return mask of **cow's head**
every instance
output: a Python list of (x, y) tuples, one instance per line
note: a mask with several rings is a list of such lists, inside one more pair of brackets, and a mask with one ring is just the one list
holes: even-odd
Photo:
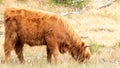
[(71, 47), (69, 51), (74, 59), (79, 62), (84, 62), (86, 60), (90, 59), (91, 55), (91, 53), (88, 45), (85, 45), (83, 41), (82, 43), (79, 43), (79, 44), (72, 47)]

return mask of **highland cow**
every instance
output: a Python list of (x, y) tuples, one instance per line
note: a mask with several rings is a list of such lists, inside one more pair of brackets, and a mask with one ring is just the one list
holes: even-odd
[(35, 46), (46, 45), (47, 54), (47, 58), (48, 62), (51, 62), (51, 57), (53, 54), (53, 58), (54, 56), (56, 62), (59, 63), (60, 61), (59, 56), (60, 52), (62, 54), (67, 52), (71, 54), (74, 59), (80, 62), (82, 62), (85, 60), (90, 58), (91, 54), (89, 49), (85, 44), (85, 43), (81, 41), (80, 37), (76, 34), (70, 26), (69, 23), (69, 21), (65, 18), (54, 13), (47, 12), (43, 11), (37, 11), (39, 12), (27, 10), (23, 9), (9, 8), (10, 9), (6, 9), (4, 13), (4, 17), (5, 35), (4, 47), (5, 59), (8, 64), (10, 61), (10, 56), (11, 50), (13, 50), (14, 49), (19, 59), (22, 63), (24, 62), (23, 51), (24, 42), (30, 46)]

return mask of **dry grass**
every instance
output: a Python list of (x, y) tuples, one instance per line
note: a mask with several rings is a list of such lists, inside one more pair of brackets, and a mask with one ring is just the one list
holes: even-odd
[[(65, 16), (70, 19), (71, 19), (73, 27), (76, 32), (81, 36), (86, 38), (82, 38), (85, 42), (91, 45), (92, 53), (92, 57), (90, 61), (83, 63), (80, 64), (70, 59), (72, 59), (70, 55), (69, 54), (61, 55), (61, 58), (64, 63), (60, 65), (55, 65), (54, 62), (52, 64), (48, 64), (46, 61), (46, 51), (44, 46), (42, 47), (32, 47), (32, 48), (26, 45), (24, 49), (24, 54), (26, 61), (26, 63), (24, 64), (19, 64), (19, 62), (13, 50), (11, 58), (12, 58), (12, 63), (8, 65), (3, 63), (4, 61), (4, 54), (3, 49), (4, 35), (1, 35), (0, 36), (0, 68), (27, 68), (25, 67), (34, 68), (119, 68), (120, 64), (120, 43), (119, 45), (120, 39), (120, 18), (119, 20), (120, 14), (120, 2), (118, 1), (114, 3), (108, 7), (100, 9), (95, 9), (98, 2), (94, 2), (94, 1), (89, 4), (91, 5), (88, 10), (80, 14), (76, 14), (76, 15), (72, 14)], [(44, 10), (57, 13), (59, 14), (61, 13), (75, 10), (75, 8), (73, 6), (72, 8), (68, 7), (64, 7), (60, 5), (55, 5), (48, 2), (50, 1), (46, 0), (29, 0), (25, 2), (17, 2), (14, 0), (11, 1), (7, 0), (3, 0), (5, 1), (1, 4), (0, 11), (1, 9), (0, 16), (2, 19), (3, 15), (2, 15), (5, 8), (12, 7), (22, 8), (36, 10)], [(0, 24), (0, 35), (1, 34), (1, 32), (4, 32), (4, 29), (3, 24)]]

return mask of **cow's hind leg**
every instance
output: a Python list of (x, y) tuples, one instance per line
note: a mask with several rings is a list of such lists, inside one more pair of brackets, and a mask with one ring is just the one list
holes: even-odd
[(6, 41), (5, 40), (4, 47), (5, 59), (6, 62), (9, 63), (10, 63), (10, 55), (11, 51), (13, 48), (13, 46)]
[(10, 63), (10, 54), (12, 50), (12, 48), (13, 50), (17, 39), (16, 36), (17, 38), (17, 36), (15, 32), (11, 33), (13, 34), (9, 33), (6, 33), (5, 36), (4, 49), (5, 57), (5, 61), (8, 63)]
[(23, 48), (24, 44), (19, 41), (18, 40), (14, 48), (15, 50), (16, 55), (17, 54), (18, 58), (22, 64), (23, 63), (24, 63), (23, 50)]

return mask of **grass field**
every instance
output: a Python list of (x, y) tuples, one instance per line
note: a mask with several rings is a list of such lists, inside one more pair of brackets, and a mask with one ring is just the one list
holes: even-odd
[[(75, 31), (82, 37), (85, 37), (81, 39), (91, 46), (90, 48), (92, 53), (92, 56), (90, 60), (86, 62), (80, 64), (74, 61), (68, 53), (61, 55), (61, 59), (63, 63), (59, 65), (56, 65), (54, 62), (54, 58), (52, 64), (48, 64), (46, 60), (46, 53), (45, 46), (35, 47), (29, 47), (29, 46), (25, 44), (24, 50), (24, 54), (26, 62), (25, 64), (20, 64), (16, 56), (13, 50), (12, 52), (11, 59), (11, 63), (9, 64), (5, 64), (4, 61), (4, 53), (3, 49), (4, 35), (4, 27), (2, 22), (0, 22), (0, 68), (28, 68), (26, 67), (33, 68), (119, 68), (120, 66), (120, 18), (119, 20), (120, 14), (120, 1), (118, 0), (108, 7), (100, 9), (95, 9), (97, 5), (101, 4), (100, 3), (96, 1), (91, 1), (87, 10), (79, 14), (70, 14), (64, 17), (70, 18), (69, 19), (73, 22), (69, 24), (72, 24)], [(77, 8), (73, 7), (66, 7), (59, 5), (55, 5), (51, 3), (50, 4), (48, 0), (26, 0), (26, 2), (21, 1), (17, 2), (16, 0), (4, 0), (2, 4), (1, 2), (0, 9), (0, 18), (3, 18), (3, 12), (5, 8), (12, 7), (29, 9), (34, 10), (43, 10), (57, 13), (58, 14), (73, 11)]]

